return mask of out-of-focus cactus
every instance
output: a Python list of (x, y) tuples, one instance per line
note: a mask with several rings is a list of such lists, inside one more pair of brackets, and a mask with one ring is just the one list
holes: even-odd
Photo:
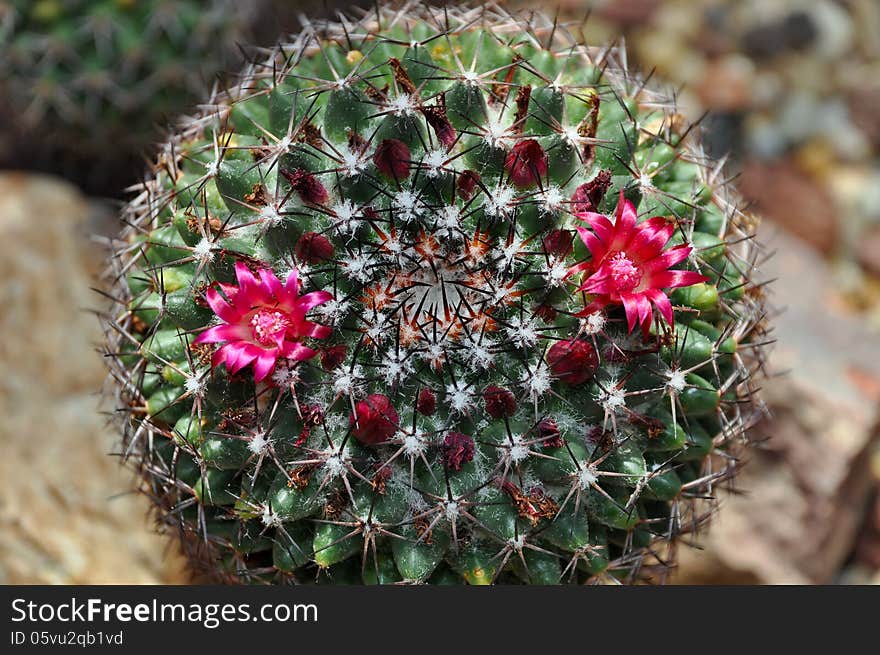
[(92, 191), (114, 192), (117, 185), (138, 179), (144, 167), (141, 153), (155, 142), (157, 127), (207, 96), (216, 76), (238, 59), (237, 42), (248, 36), (255, 2), (221, 0), (0, 0), (0, 113), (7, 142), (0, 153), (0, 163), (11, 168), (36, 167), (64, 174)]
[(309, 25), (292, 40), (260, 55), (235, 85), (189, 119), (162, 150), (153, 174), (123, 211), (127, 227), (113, 244), (106, 352), (125, 429), (124, 452), (138, 463), (163, 523), (177, 529), (199, 569), (219, 580), (288, 582), (550, 583), (663, 578), (679, 537), (700, 527), (712, 512), (715, 489), (735, 472), (740, 448), (760, 408), (752, 390), (765, 339), (763, 294), (754, 277), (759, 250), (752, 238), (754, 220), (738, 208), (736, 194), (667, 97), (627, 71), (622, 50), (582, 45), (565, 27), (541, 15), (511, 16), (499, 7), (429, 9), (413, 3), (400, 10), (380, 9), (357, 20)]

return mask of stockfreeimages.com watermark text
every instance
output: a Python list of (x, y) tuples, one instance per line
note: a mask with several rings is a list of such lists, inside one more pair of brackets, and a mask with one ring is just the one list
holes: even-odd
[(318, 623), (318, 607), (312, 603), (269, 603), (253, 606), (249, 603), (181, 603), (159, 602), (156, 598), (149, 602), (131, 603), (108, 603), (99, 598), (78, 599), (73, 596), (69, 601), (49, 602), (37, 602), (18, 597), (12, 601), (12, 622), (33, 625), (44, 623), (108, 623), (117, 622), (164, 623), (168, 622), (198, 624), (208, 629), (214, 629), (225, 623), (255, 622), (278, 623), (289, 622)]

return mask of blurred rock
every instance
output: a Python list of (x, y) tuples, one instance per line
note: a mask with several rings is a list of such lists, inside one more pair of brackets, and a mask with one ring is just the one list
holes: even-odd
[(772, 118), (756, 114), (750, 114), (744, 119), (747, 127), (746, 131), (744, 151), (758, 159), (772, 160), (783, 156), (788, 145), (786, 138), (773, 122)]
[(740, 55), (730, 55), (709, 63), (704, 72), (704, 76), (697, 89), (702, 104), (706, 109), (723, 112), (741, 111), (751, 104), (752, 94), (751, 89), (754, 72), (754, 66), (750, 60)]
[(828, 192), (786, 159), (773, 162), (750, 161), (744, 164), (740, 182), (740, 189), (747, 200), (753, 203), (756, 211), (805, 241), (824, 254), (832, 254), (837, 244), (839, 232), (836, 206)]
[(597, 10), (598, 15), (605, 19), (626, 27), (637, 26), (650, 21), (654, 13), (661, 4), (661, 0), (606, 0), (598, 3)]
[(5, 173), (0, 174), (0, 322), (0, 367), (4, 372), (0, 379), (0, 441), (4, 446), (0, 465), (0, 584), (66, 583), (176, 583), (186, 581), (180, 557), (169, 551), (169, 542), (151, 531), (147, 500), (129, 492), (134, 486), (133, 476), (108, 455), (115, 445), (115, 434), (99, 411), (99, 391), (105, 374), (95, 347), (101, 335), (95, 318), (86, 310), (99, 304), (91, 276), (103, 258), (86, 236), (107, 214), (84, 200), (71, 186), (43, 176)]
[(846, 8), (840, 3), (829, 0), (815, 0), (807, 5), (807, 10), (818, 30), (818, 36), (815, 50), (819, 56), (829, 60), (841, 57), (848, 53), (853, 45), (854, 31), (853, 21)]
[(772, 372), (785, 374), (765, 381), (762, 392), (775, 417), (753, 433), (770, 436), (763, 446), (748, 454), (748, 463), (735, 484), (740, 493), (723, 495), (721, 510), (702, 542), (703, 551), (683, 549), (676, 583), (830, 583), (850, 553), (868, 502), (879, 478), (871, 462), (880, 442), (880, 370), (880, 345), (858, 318), (842, 313), (828, 266), (804, 244), (781, 233), (764, 238), (777, 253), (762, 273), (775, 278), (773, 298), (784, 312), (774, 320), (776, 342), (769, 366)]
[(856, 247), (858, 261), (867, 270), (875, 275), (880, 276), (880, 225), (871, 228), (861, 235), (859, 242)]
[(854, 550), (854, 562), (863, 569), (880, 574), (880, 495), (877, 495), (872, 503)]
[(855, 90), (850, 99), (850, 112), (854, 123), (870, 140), (875, 148), (880, 148), (880, 99), (880, 86), (864, 86)]
[(817, 28), (812, 17), (804, 11), (795, 11), (780, 20), (753, 25), (743, 33), (742, 44), (743, 50), (752, 57), (761, 58), (769, 58), (790, 50), (800, 50), (808, 46), (817, 37)]
[(738, 113), (729, 113), (715, 112), (708, 115), (702, 123), (705, 130), (704, 135), (704, 146), (708, 155), (717, 159), (730, 155), (737, 157), (741, 156), (741, 144), (743, 132), (742, 116)]

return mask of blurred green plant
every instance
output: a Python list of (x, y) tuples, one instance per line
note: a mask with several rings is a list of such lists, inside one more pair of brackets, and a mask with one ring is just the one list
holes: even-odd
[(157, 127), (209, 93), (213, 77), (237, 61), (235, 44), (247, 38), (255, 14), (255, 2), (223, 0), (0, 0), (0, 117), (4, 126), (0, 146), (0, 166), (15, 168), (35, 168), (65, 175), (91, 192), (116, 194), (142, 172), (142, 153), (157, 139)]

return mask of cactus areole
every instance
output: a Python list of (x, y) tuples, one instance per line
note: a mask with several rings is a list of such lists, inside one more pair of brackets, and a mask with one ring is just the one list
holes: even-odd
[(766, 332), (755, 266), (754, 219), (739, 209), (736, 195), (669, 99), (627, 71), (619, 50), (581, 44), (564, 26), (538, 14), (521, 18), (490, 4), (476, 9), (384, 8), (344, 22), (313, 25), (254, 60), (237, 83), (182, 122), (124, 214), (127, 227), (113, 243), (111, 296), (119, 301), (105, 316), (107, 362), (125, 426), (124, 450), (138, 466), (163, 523), (179, 532), (194, 565), (217, 580), (246, 582), (544, 584), (663, 579), (678, 538), (705, 524), (717, 485), (729, 478), (759, 407), (751, 392)]

